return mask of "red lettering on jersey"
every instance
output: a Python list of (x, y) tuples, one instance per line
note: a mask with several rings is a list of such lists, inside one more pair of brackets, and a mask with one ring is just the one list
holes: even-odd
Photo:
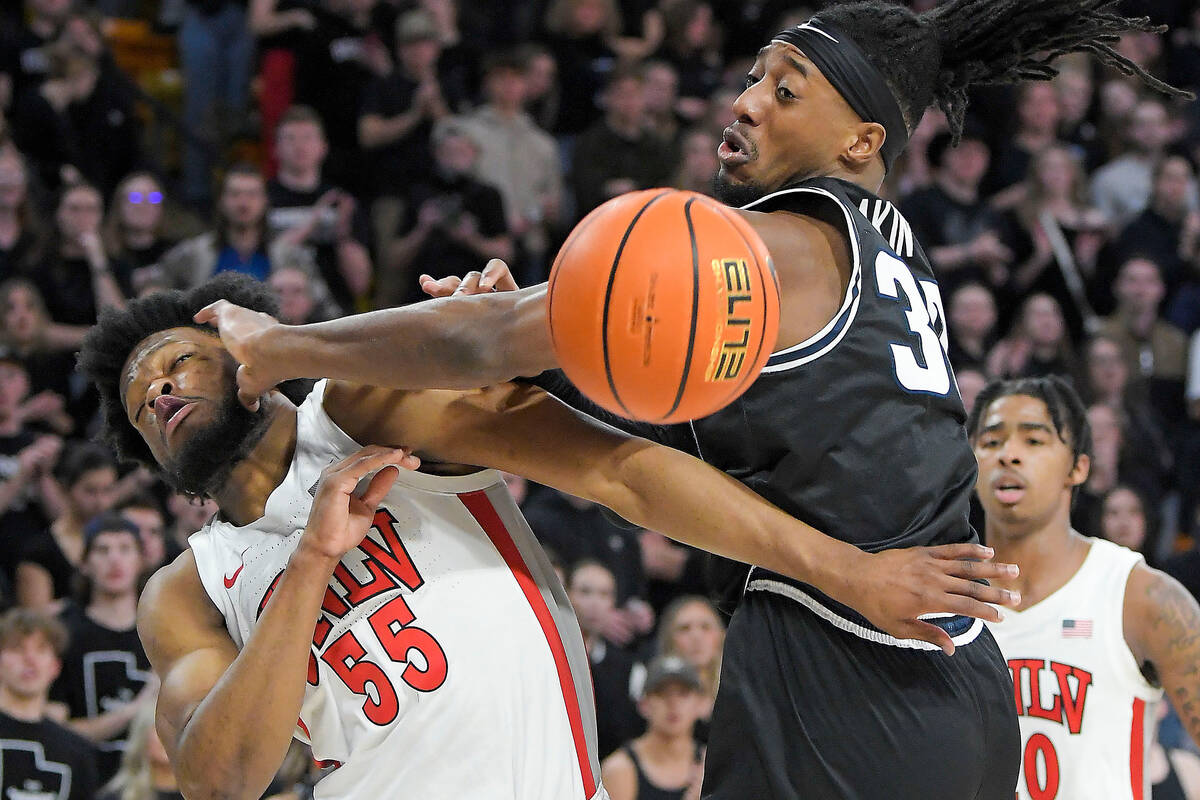
[(1052, 702), (1049, 707), (1043, 705), (1042, 689), (1040, 675), (1046, 662), (1039, 661), (1037, 669), (1033, 675), (1030, 687), (1030, 703), (1026, 710), (1027, 715), (1044, 719), (1061, 724), (1062, 720), (1062, 701), (1060, 696), (1056, 694), (1051, 694)]
[[(1051, 662), (1050, 667), (1057, 677), (1065, 722), (1071, 734), (1080, 734), (1087, 692), (1092, 679), (1091, 673), (1082, 669), (1058, 662)], [(1072, 675), (1077, 679), (1077, 689), (1072, 693), (1067, 678)]]
[(1014, 688), (1014, 698), (1015, 706), (1018, 716), (1026, 715), (1028, 709), (1024, 702), (1022, 687), (1031, 685), (1037, 674), (1044, 664), (1042, 659), (1008, 659), (1009, 668), (1013, 678)]
[[(1051, 740), (1042, 733), (1035, 733), (1028, 740), (1023, 752), (1024, 777), (1031, 800), (1054, 800), (1058, 792), (1060, 777), (1058, 756)], [(1037, 765), (1039, 754), (1043, 760), (1045, 776), (1045, 782), (1039, 781)]]
[(376, 513), (373, 520), (373, 530), (379, 533), (383, 541), (382, 547), (368, 536), (360, 543), (360, 548), (411, 591), (415, 591), (423, 585), (423, 580), (420, 576), (396, 530), (398, 520), (385, 508), (381, 508)]
[[(1071, 734), (1079, 734), (1081, 730), (1088, 688), (1092, 681), (1092, 674), (1086, 670), (1059, 662), (1025, 658), (1008, 660), (1009, 669), (1014, 681), (1014, 697), (1018, 716), (1033, 716), (1066, 725)], [(1039, 673), (1049, 670), (1055, 674), (1058, 691), (1051, 695), (1049, 705), (1044, 701)], [(1070, 677), (1075, 677), (1075, 689), (1071, 687)], [(1025, 704), (1026, 691), (1030, 700)]]
[(332, 575), (347, 588), (346, 602), (352, 606), (356, 606), (372, 598), (398, 587), (397, 581), (385, 573), (377, 561), (369, 558), (363, 562), (363, 566), (370, 572), (371, 578), (365, 583), (361, 583), (344, 564), (339, 563)]

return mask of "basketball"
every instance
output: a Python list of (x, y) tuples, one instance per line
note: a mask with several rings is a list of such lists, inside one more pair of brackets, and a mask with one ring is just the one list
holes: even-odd
[(651, 189), (623, 195), (600, 205), (578, 224), (560, 250), (549, 277), (548, 316), (554, 351), (566, 375), (585, 395), (605, 409), (626, 418), (664, 425), (710, 416), (740, 396), (758, 376), (775, 344), (779, 318), (779, 286), (764, 242), (738, 212), (698, 193), (668, 189)]

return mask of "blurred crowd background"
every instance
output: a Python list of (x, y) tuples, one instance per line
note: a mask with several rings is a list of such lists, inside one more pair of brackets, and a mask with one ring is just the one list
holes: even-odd
[[(0, 624), (0, 732), (58, 742), (95, 769), (79, 776), (70, 797), (152, 798), (176, 796), (166, 758), (149, 722), (157, 685), (133, 629), (133, 611), (144, 576), (182, 551), (215, 509), (211, 503), (172, 493), (147, 471), (119, 464), (97, 440), (97, 397), (74, 370), (74, 352), (99, 310), (163, 288), (192, 286), (221, 271), (239, 270), (269, 282), (279, 295), (284, 322), (299, 323), (421, 300), (416, 276), (462, 274), (500, 256), (523, 284), (541, 281), (571, 225), (604, 200), (634, 189), (671, 186), (709, 193), (719, 142), (754, 55), (773, 32), (805, 20), (820, 4), (756, 0), (14, 0), (0, 8), (0, 610), (11, 609)], [(1082, 56), (1062, 60), (1057, 80), (976, 91), (962, 140), (953, 147), (942, 113), (929, 110), (882, 192), (900, 207), (939, 274), (955, 374), (967, 408), (990, 378), (1063, 374), (1085, 396), (1096, 443), (1091, 472), (1073, 513), (1076, 529), (1137, 549), (1200, 595), (1197, 511), (1200, 504), (1200, 103), (1167, 100)], [(623, 528), (591, 504), (515, 478), (509, 484), (535, 531), (560, 564), (591, 652), (603, 756), (640, 734), (653, 714), (642, 697), (649, 658), (674, 653), (695, 668), (701, 698), (694, 734), (702, 742), (718, 676), (725, 615), (709, 601), (704, 557), (651, 531)], [(1185, 0), (1139, 0), (1122, 9), (1171, 26), (1168, 34), (1128, 34), (1116, 47), (1161, 78), (1192, 90), (1200, 89), (1200, 9)], [(304, 797), (317, 770), (298, 746), (271, 792)]]

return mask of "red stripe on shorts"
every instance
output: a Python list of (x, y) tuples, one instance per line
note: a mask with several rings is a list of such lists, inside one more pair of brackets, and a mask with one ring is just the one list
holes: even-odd
[(1135, 699), (1132, 706), (1132, 720), (1131, 729), (1130, 752), (1131, 785), (1133, 800), (1144, 800), (1144, 780), (1143, 776), (1144, 760), (1144, 738), (1145, 700)]
[(540, 624), (554, 659), (573, 737), (586, 798), (596, 793), (596, 781), (592, 771), (575, 684), (563, 643), (554, 619), (516, 544), (484, 491), (472, 491), (457, 495), (461, 501), (487, 535), (510, 569), (531, 607)]

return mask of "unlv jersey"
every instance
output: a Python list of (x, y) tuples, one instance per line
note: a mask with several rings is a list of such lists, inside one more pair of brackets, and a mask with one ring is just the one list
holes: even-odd
[[(565, 593), (498, 474), (490, 469), (464, 476), (441, 477), (402, 470), (361, 545), (348, 553), (333, 573), (313, 634), (305, 695), (295, 736), (311, 744), (315, 758), (337, 766), (315, 787), (316, 798), (478, 798), (482, 800), (548, 800), (604, 798), (596, 754), (596, 729), (588, 663), (579, 627)], [(322, 469), (360, 449), (324, 412), (322, 380), (298, 409), (296, 450), (286, 477), (267, 499), (263, 518), (242, 528), (216, 519), (190, 539), (201, 580), (239, 648), (245, 645), (303, 533)]]
[(1143, 765), (1155, 725), (1155, 706), (1163, 692), (1145, 680), (1126, 642), (1123, 627), (1125, 587), (1131, 570), (1143, 560), (1141, 555), (1103, 539), (1091, 539), (1091, 547), (1081, 567), (1067, 583), (1040, 602), (1021, 612), (1006, 609), (1004, 622), (988, 625), (1009, 664), (1023, 743), (1022, 768), (1016, 796), (1022, 800), (1149, 799), (1151, 787)]

